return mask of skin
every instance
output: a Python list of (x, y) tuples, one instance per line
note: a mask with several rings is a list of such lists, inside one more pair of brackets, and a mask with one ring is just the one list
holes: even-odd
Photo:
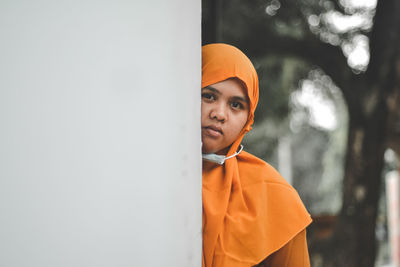
[(230, 145), (236, 140), (247, 121), (249, 113), (249, 102), (245, 88), (239, 80), (235, 79), (229, 79), (211, 85), (206, 87), (202, 88), (201, 123), (202, 133), (202, 153), (213, 153), (225, 155), (229, 149)]

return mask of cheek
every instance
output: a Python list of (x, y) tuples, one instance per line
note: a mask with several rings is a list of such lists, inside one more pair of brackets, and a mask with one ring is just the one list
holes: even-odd
[(234, 126), (232, 128), (232, 138), (236, 139), (239, 135), (242, 130), (246, 124), (247, 120), (247, 116), (241, 116), (236, 118), (236, 122)]
[(207, 111), (206, 110), (206, 105), (202, 104), (201, 105), (201, 119), (203, 120), (206, 116)]
[(201, 121), (204, 121), (208, 119), (209, 118), (209, 114), (211, 111), (212, 107), (211, 105), (206, 103), (202, 103), (201, 106)]
[(243, 114), (240, 119), (240, 122), (238, 128), (240, 128), (239, 132), (244, 128), (247, 122), (248, 118), (248, 114)]

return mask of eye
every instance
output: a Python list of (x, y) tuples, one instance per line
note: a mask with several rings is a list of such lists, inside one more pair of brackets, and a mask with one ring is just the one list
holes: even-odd
[(208, 100), (212, 101), (215, 100), (216, 100), (216, 96), (214, 94), (210, 93), (202, 93), (202, 98)]
[(244, 105), (242, 103), (235, 101), (230, 104), (232, 108), (237, 109), (244, 109)]

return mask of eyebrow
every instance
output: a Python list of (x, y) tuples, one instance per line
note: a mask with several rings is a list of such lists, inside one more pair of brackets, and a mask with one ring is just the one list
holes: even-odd
[(207, 89), (214, 92), (214, 93), (221, 94), (221, 92), (213, 87), (211, 86), (207, 86), (205, 87), (201, 90)]
[[(221, 95), (221, 92), (215, 88), (211, 86), (207, 86), (202, 89), (202, 90), (206, 89), (211, 91), (217, 94)], [(240, 96), (233, 96), (235, 97), (231, 97), (236, 100), (241, 101), (248, 104), (249, 101), (245, 98)]]

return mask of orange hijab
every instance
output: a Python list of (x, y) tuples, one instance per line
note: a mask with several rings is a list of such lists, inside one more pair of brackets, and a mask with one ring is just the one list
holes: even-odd
[[(295, 190), (281, 177), (277, 171), (265, 162), (243, 151), (238, 155), (225, 161), (224, 165), (206, 163), (203, 167), (203, 267), (247, 267), (256, 265), (268, 256), (282, 247), (305, 228), (311, 221), (310, 217)], [(234, 154), (237, 150), (244, 136), (251, 128), (258, 99), (258, 81), (257, 74), (250, 60), (238, 49), (228, 44), (209, 44), (202, 47), (202, 88), (227, 79), (236, 77), (242, 81), (246, 88), (250, 103), (250, 110), (248, 120), (242, 131), (229, 150), (227, 156)]]

